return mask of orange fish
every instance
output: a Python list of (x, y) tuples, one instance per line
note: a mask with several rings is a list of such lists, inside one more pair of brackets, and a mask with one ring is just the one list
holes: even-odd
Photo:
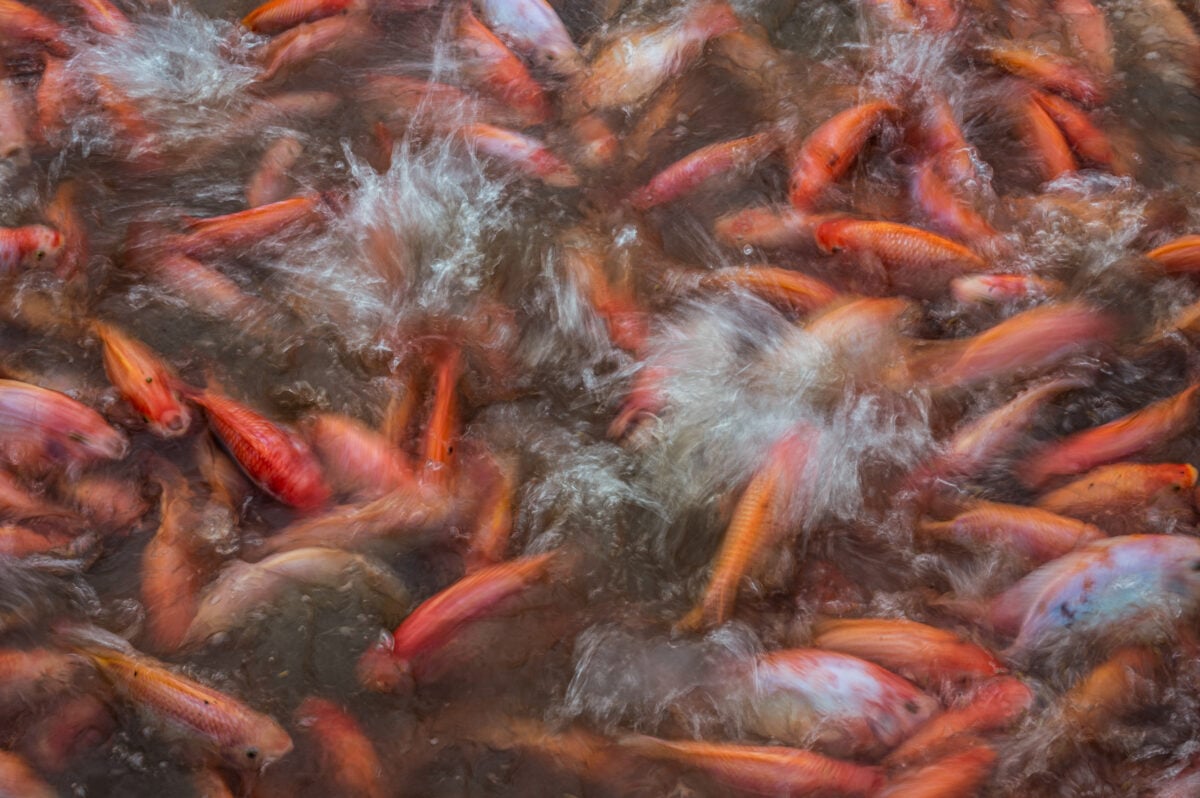
[(331, 495), (320, 466), (310, 449), (299, 437), (246, 406), (208, 388), (204, 391), (189, 391), (189, 398), (204, 408), (210, 424), (228, 450), (251, 479), (270, 495), (291, 506), (303, 510), (314, 510), (325, 504)]
[(121, 394), (147, 421), (152, 432), (160, 437), (167, 438), (176, 437), (186, 432), (190, 425), (191, 415), (186, 406), (182, 404), (175, 390), (176, 377), (167, 364), (144, 344), (111, 325), (94, 320), (92, 330), (101, 341), (106, 374)]
[(461, 373), (461, 350), (456, 346), (448, 346), (435, 364), (433, 379), (433, 399), (423, 444), (423, 474), (443, 482), (450, 476), (458, 431), (457, 398), (457, 386)]
[(128, 451), (128, 442), (125, 436), (113, 428), (94, 410), (59, 392), (12, 380), (0, 380), (0, 450), (11, 463), (18, 464), (47, 457), (54, 459), (61, 457), (80, 463), (103, 459), (122, 459)]
[(631, 206), (637, 210), (644, 210), (674, 201), (689, 194), (707, 181), (719, 175), (748, 170), (779, 147), (777, 135), (772, 130), (741, 138), (709, 145), (691, 153), (667, 167), (652, 178), (649, 183), (633, 192), (630, 197)]
[(888, 279), (897, 290), (918, 297), (935, 297), (946, 293), (951, 278), (965, 273), (985, 271), (988, 265), (978, 254), (950, 240), (917, 228), (895, 223), (842, 218), (823, 221), (814, 232), (816, 243), (823, 252), (834, 253), (845, 251), (854, 256), (880, 262), (887, 271)]
[(897, 108), (888, 101), (872, 101), (840, 112), (814, 130), (790, 158), (789, 200), (797, 211), (809, 211), (826, 189), (844, 175), (876, 129), (887, 116), (896, 112)]
[(622, 747), (648, 758), (674, 762), (691, 769), (698, 769), (714, 780), (738, 790), (764, 795), (790, 795), (829, 794), (864, 797), (874, 795), (884, 779), (879, 768), (841, 761), (800, 749), (777, 746), (754, 746), (693, 741), (674, 741), (645, 736), (624, 737), (618, 742)]
[(316, 20), (341, 13), (350, 8), (354, 0), (270, 0), (256, 8), (243, 18), (242, 23), (249, 30), (263, 34), (276, 34), (302, 23)]
[(949, 754), (928, 764), (901, 775), (876, 794), (880, 798), (964, 798), (977, 795), (994, 769), (997, 755), (991, 747), (984, 745), (972, 745), (964, 750)]
[(484, 123), (476, 123), (463, 126), (456, 131), (482, 155), (495, 159), (540, 180), (549, 186), (559, 188), (572, 188), (579, 185), (580, 180), (573, 168), (538, 140), (520, 133)]
[(1147, 505), (1161, 503), (1163, 499), (1175, 499), (1185, 506), (1191, 506), (1189, 493), (1196, 485), (1197, 469), (1189, 464), (1164, 463), (1160, 464), (1119, 463), (1097, 468), (1061, 487), (1041, 495), (1035, 502), (1035, 506), (1057, 513), (1107, 525), (1107, 519)]
[(10, 41), (26, 41), (38, 43), (53, 55), (64, 59), (73, 52), (64, 39), (67, 32), (63, 26), (34, 9), (15, 0), (0, 0), (0, 35)]
[(909, 766), (926, 761), (965, 736), (1000, 730), (1010, 725), (1031, 707), (1035, 697), (1031, 689), (1014, 677), (1000, 676), (981, 685), (963, 706), (947, 710), (931, 719), (914, 734), (886, 757), (886, 764), (894, 767)]
[(188, 231), (177, 239), (182, 251), (189, 255), (200, 256), (234, 247), (246, 247), (277, 234), (295, 225), (308, 224), (319, 221), (324, 217), (325, 205), (320, 194), (311, 193), (225, 215), (185, 221)]
[(1200, 271), (1200, 235), (1187, 235), (1172, 240), (1148, 252), (1145, 256), (1161, 265), (1167, 274), (1190, 273)]
[(947, 541), (969, 547), (992, 546), (1014, 553), (1036, 563), (1052, 560), (1081, 545), (1105, 537), (1101, 529), (1073, 518), (1065, 517), (1038, 508), (979, 501), (972, 504), (970, 508), (949, 521), (926, 521), (919, 524), (917, 532), (923, 538)]
[(153, 650), (171, 653), (180, 647), (198, 607), (200, 591), (207, 580), (212, 567), (201, 555), (200, 541), (192, 530), (199, 517), (192, 507), (193, 494), (184, 477), (173, 465), (162, 461), (154, 469), (155, 479), (161, 487), (160, 519), (158, 529), (143, 551), (140, 576), (141, 599), (146, 611), (146, 637)]
[(246, 197), (248, 207), (253, 208), (283, 200), (290, 194), (292, 183), (287, 173), (297, 164), (304, 147), (299, 140), (291, 136), (283, 136), (274, 142), (264, 151), (253, 174), (247, 184)]
[(1059, 128), (1072, 149), (1087, 161), (1106, 168), (1118, 175), (1128, 174), (1128, 170), (1116, 153), (1111, 142), (1105, 133), (1092, 123), (1086, 113), (1059, 96), (1042, 92), (1033, 92), (1033, 99), (1046, 112)]
[(770, 448), (764, 463), (751, 479), (738, 502), (715, 559), (711, 576), (704, 593), (694, 609), (678, 623), (678, 629), (695, 630), (721, 625), (731, 618), (741, 581), (759, 562), (767, 549), (776, 543), (781, 530), (780, 503), (781, 494), (792, 491), (790, 477), (802, 470), (807, 457), (809, 429), (788, 432)]
[(465, 560), (468, 572), (503, 561), (508, 547), (513, 525), (513, 497), (516, 486), (515, 463), (488, 455), (484, 458), (493, 474), (478, 512)]
[(60, 794), (39, 776), (20, 755), (0, 749), (0, 784), (9, 795), (25, 798), (56, 798)]
[(76, 640), (80, 651), (88, 656), (103, 675), (129, 703), (172, 730), (183, 730), (203, 745), (217, 752), (228, 765), (241, 770), (259, 771), (286, 755), (293, 749), (292, 740), (283, 728), (270, 717), (257, 712), (230, 696), (172, 671), (153, 659), (133, 651), (119, 637), (109, 643), (110, 634), (85, 631), (86, 638)]
[(337, 785), (337, 793), (364, 798), (385, 798), (392, 793), (384, 787), (385, 772), (373, 745), (353, 716), (331, 701), (309, 695), (295, 711), (296, 724), (308, 730), (317, 747), (321, 763), (321, 779), (330, 781)]
[(1031, 488), (1040, 488), (1056, 477), (1075, 475), (1096, 467), (1133, 456), (1178, 437), (1194, 427), (1196, 419), (1196, 393), (1200, 388), (1199, 382), (1174, 395), (1110, 422), (1072, 434), (1061, 440), (1048, 444), (1028, 458), (1017, 470), (1023, 483)]
[(914, 167), (910, 183), (911, 193), (934, 228), (943, 233), (973, 245), (983, 244), (996, 238), (998, 232), (966, 202), (957, 196), (946, 181), (940, 176), (933, 162), (925, 158)]
[(1105, 100), (1106, 92), (1102, 84), (1079, 65), (1061, 57), (1019, 48), (995, 44), (981, 48), (983, 53), (991, 62), (1010, 73), (1024, 78), (1049, 91), (1062, 94), (1086, 107), (1090, 107)]
[(831, 217), (815, 215), (789, 208), (766, 207), (762, 208), (750, 208), (728, 214), (718, 219), (714, 226), (714, 234), (721, 243), (733, 247), (755, 246), (765, 248), (797, 248), (810, 244), (816, 227), (821, 221)]
[(419, 605), (395, 630), (390, 644), (368, 650), (358, 662), (359, 681), (370, 689), (386, 692), (409, 686), (412, 680), (421, 675), (421, 662), (448, 644), (463, 625), (496, 612), (505, 600), (521, 593), (546, 576), (558, 553), (550, 552), (524, 557), (479, 569)]
[(639, 104), (670, 78), (684, 71), (698, 59), (708, 41), (738, 28), (740, 23), (732, 8), (722, 0), (706, 0), (693, 5), (682, 7), (682, 15), (672, 21), (626, 31), (598, 50), (590, 62), (587, 75), (567, 92), (567, 100), (584, 111), (612, 110)]
[(1113, 339), (1116, 331), (1113, 321), (1106, 315), (1077, 301), (1039, 307), (1017, 314), (974, 337), (950, 342), (933, 360), (932, 383), (942, 387), (968, 386), (986, 380), (1006, 378), (1017, 374), (1041, 372), (1055, 365), (1070, 355)]
[(631, 290), (625, 286), (610, 280), (606, 272), (604, 242), (602, 238), (575, 227), (560, 238), (560, 262), (603, 321), (612, 344), (634, 355), (643, 349), (649, 336), (645, 311), (638, 305)]
[(933, 158), (936, 166), (955, 186), (978, 186), (980, 178), (976, 165), (975, 150), (968, 142), (955, 116), (954, 111), (946, 97), (940, 94), (933, 94), (926, 99), (921, 113), (917, 120), (917, 138), (921, 148)]
[(703, 275), (699, 283), (705, 287), (744, 290), (783, 310), (803, 315), (825, 308), (843, 296), (827, 283), (797, 271), (761, 264), (748, 267), (729, 267), (716, 269)]
[(1019, 116), (1019, 129), (1022, 140), (1035, 163), (1042, 181), (1049, 182), (1065, 174), (1076, 171), (1078, 167), (1070, 146), (1062, 130), (1044, 108), (1032, 98), (1017, 101), (1015, 108)]
[(813, 628), (813, 646), (852, 655), (878, 664), (928, 689), (944, 686), (948, 682), (967, 682), (990, 678), (1006, 671), (1005, 667), (987, 650), (963, 640), (952, 632), (903, 619), (867, 618), (819, 621)]
[(1076, 734), (1080, 731), (1090, 732), (1101, 730), (1112, 722), (1136, 709), (1140, 704), (1145, 692), (1140, 689), (1145, 683), (1154, 679), (1161, 662), (1160, 656), (1153, 648), (1134, 646), (1120, 649), (1078, 681), (1061, 699), (1064, 727)]

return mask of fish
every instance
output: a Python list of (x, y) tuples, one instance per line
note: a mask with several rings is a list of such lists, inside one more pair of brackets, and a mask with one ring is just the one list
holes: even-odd
[(1008, 659), (1035, 654), (1064, 637), (1077, 642), (1119, 627), (1128, 631), (1132, 622), (1145, 634), (1155, 634), (1153, 621), (1170, 622), (1200, 605), (1200, 540), (1183, 536), (1144, 534), (1114, 537), (1092, 542), (1040, 567), (991, 601), (987, 617), (989, 625), (998, 633), (1015, 637), (1005, 654)]
[(323, 766), (324, 778), (336, 785), (344, 794), (369, 798), (383, 798), (390, 794), (385, 785), (386, 774), (375, 748), (352, 715), (331, 701), (313, 696), (307, 696), (295, 711), (296, 724), (307, 730), (317, 747)]
[(0, 435), (4, 439), (0, 446), (0, 453), (11, 464), (27, 463), (48, 456), (53, 459), (64, 458), (70, 462), (81, 464), (103, 460), (120, 460), (127, 454), (129, 446), (127, 438), (111, 426), (94, 410), (62, 393), (19, 381), (0, 379)]
[(76, 687), (91, 668), (86, 659), (76, 654), (56, 648), (41, 646), (29, 648), (0, 648), (0, 717), (9, 718), (28, 710)]
[(1106, 537), (1103, 530), (1086, 522), (1052, 513), (1039, 508), (997, 503), (980, 500), (972, 503), (968, 510), (947, 521), (922, 521), (917, 528), (917, 536), (925, 540), (947, 541), (968, 547), (989, 546), (1011, 553), (1035, 563), (1042, 563), (1055, 559), (1080, 546)]
[(44, 267), (53, 268), (56, 264), (57, 257), (63, 249), (65, 240), (61, 232), (45, 225), (27, 225), (22, 227), (10, 228), (0, 228), (0, 273), (11, 274), (23, 269)]
[(1017, 127), (1020, 138), (1032, 160), (1041, 182), (1049, 182), (1078, 170), (1079, 166), (1064, 132), (1044, 107), (1033, 96), (1014, 103), (1014, 111), (1018, 118)]
[(699, 58), (708, 41), (737, 29), (741, 22), (725, 0), (704, 0), (696, 4), (682, 7), (677, 18), (663, 23), (638, 27), (624, 32), (599, 49), (589, 62), (586, 75), (572, 85), (568, 100), (583, 111), (602, 111), (637, 106), (646, 100), (664, 82), (688, 68)]
[(54, 271), (57, 277), (68, 281), (77, 276), (86, 265), (89, 257), (89, 246), (86, 226), (79, 214), (79, 187), (74, 181), (65, 181), (58, 186), (51, 201), (43, 211), (50, 228), (61, 234), (62, 244), (55, 259)]
[(1056, 55), (999, 43), (994, 43), (980, 48), (979, 53), (1001, 69), (1028, 80), (1049, 91), (1061, 94), (1086, 107), (1091, 107), (1106, 100), (1107, 92), (1101, 81), (1073, 61)]
[(984, 680), (1005, 672), (1005, 666), (988, 650), (964, 640), (953, 632), (900, 618), (824, 619), (814, 626), (812, 643), (814, 647), (847, 654), (873, 662), (927, 689), (936, 689), (948, 683), (959, 684)]
[(580, 183), (580, 178), (572, 166), (549, 149), (543, 142), (519, 132), (484, 123), (464, 124), (456, 133), (473, 148), (478, 154), (509, 166), (518, 172), (537, 179), (553, 188), (576, 188)]
[(291, 192), (292, 181), (288, 174), (297, 164), (303, 151), (303, 144), (299, 139), (292, 136), (282, 136), (268, 146), (263, 153), (255, 170), (247, 184), (245, 199), (248, 207), (253, 208), (286, 199)]
[(950, 285), (951, 294), (956, 301), (964, 303), (998, 303), (1028, 300), (1054, 299), (1065, 293), (1067, 287), (1058, 281), (1025, 274), (974, 274), (953, 278)]
[(823, 794), (853, 796), (873, 796), (883, 780), (882, 772), (877, 768), (832, 759), (804, 750), (779, 746), (756, 746), (695, 741), (674, 741), (638, 735), (621, 738), (617, 743), (623, 748), (648, 758), (674, 762), (692, 769), (699, 769), (714, 780), (738, 790), (760, 795), (794, 795)]
[(583, 58), (566, 28), (551, 5), (541, 0), (475, 0), (475, 6), (483, 23), (518, 54), (530, 61), (536, 68), (562, 78), (575, 78), (583, 68)]
[(787, 432), (773, 444), (761, 466), (750, 479), (735, 507), (720, 548), (716, 555), (710, 579), (696, 605), (676, 626), (680, 630), (693, 631), (720, 625), (731, 619), (741, 581), (759, 564), (764, 553), (779, 541), (782, 531), (781, 496), (796, 492), (799, 486), (788, 475), (803, 472), (814, 432), (807, 428)]
[(35, 43), (56, 57), (65, 58), (72, 54), (72, 48), (67, 41), (67, 28), (33, 8), (15, 0), (0, 0), (0, 34), (7, 40)]
[(828, 217), (781, 207), (755, 207), (729, 213), (717, 219), (714, 224), (714, 235), (724, 245), (738, 248), (753, 246), (771, 249), (781, 249), (800, 248), (811, 244), (816, 227)]
[(1103, 167), (1118, 175), (1129, 174), (1129, 169), (1117, 152), (1106, 134), (1091, 121), (1085, 112), (1077, 108), (1068, 101), (1057, 95), (1035, 91), (1032, 95), (1034, 100), (1054, 122), (1063, 134), (1070, 147), (1084, 160)]
[[(985, 218), (957, 196), (948, 183), (940, 176), (934, 163), (927, 158), (914, 167), (910, 182), (911, 192), (933, 227), (943, 234), (975, 246), (985, 245), (1000, 235)], [(959, 277), (954, 280), (971, 279)]]
[(877, 758), (905, 740), (911, 733), (941, 711), (940, 703), (903, 678), (875, 664), (848, 654), (814, 648), (777, 650), (758, 656), (748, 670), (749, 684), (744, 690), (731, 691), (740, 723), (749, 732), (784, 744), (817, 750), (833, 756)]
[(421, 663), (447, 644), (463, 625), (496, 612), (507, 600), (522, 593), (548, 575), (552, 564), (560, 555), (554, 551), (527, 556), (476, 570), (417, 606), (395, 630), (389, 643), (368, 650), (359, 660), (357, 671), (360, 683), (373, 691), (390, 692), (410, 688), (414, 679), (421, 677)]
[(987, 271), (988, 265), (982, 257), (968, 248), (950, 240), (921, 229), (896, 223), (843, 218), (826, 220), (816, 227), (814, 238), (820, 250), (826, 253), (846, 252), (849, 256), (862, 260), (869, 259), (881, 263), (893, 288), (901, 293), (918, 298), (931, 298), (947, 293), (950, 279), (970, 273)]
[(412, 487), (416, 477), (414, 465), (403, 451), (384, 437), (356, 419), (332, 413), (321, 413), (303, 421), (302, 428), (306, 438), (323, 464), (331, 487), (341, 493), (354, 494), (367, 499), (378, 499), (394, 490)]
[(1049, 443), (1023, 461), (1017, 471), (1019, 478), (1030, 488), (1039, 488), (1058, 477), (1071, 476), (1145, 452), (1184, 433), (1194, 425), (1196, 414), (1195, 396), (1200, 384), (1194, 384), (1180, 392), (1105, 424), (1074, 433), (1061, 440)]
[(353, 5), (354, 0), (269, 0), (253, 10), (241, 20), (243, 26), (256, 33), (265, 34), (277, 34), (302, 23), (308, 22), (343, 13)]
[(264, 68), (257, 79), (263, 84), (298, 72), (319, 57), (337, 58), (364, 46), (377, 35), (364, 14), (345, 14), (338, 16), (331, 16), (300, 24), (274, 36), (261, 50), (260, 62)]
[(210, 388), (202, 391), (190, 388), (187, 393), (188, 398), (203, 408), (211, 427), (251, 480), (272, 497), (299, 510), (312, 511), (325, 505), (332, 493), (326, 482), (324, 474), (314, 454), (299, 436), (269, 420), (252, 409)]
[(173, 671), (152, 658), (138, 652), (108, 633), (86, 628), (60, 631), (79, 651), (90, 659), (97, 669), (125, 701), (157, 722), (162, 729), (179, 732), (219, 755), (223, 762), (236, 770), (258, 772), (292, 752), (293, 743), (286, 731), (272, 718), (256, 711), (231, 696)]
[(838, 113), (815, 129), (789, 157), (789, 200), (795, 210), (802, 212), (811, 210), (826, 189), (842, 177), (857, 158), (868, 140), (885, 119), (899, 111), (894, 104), (883, 100), (874, 100), (853, 107)]
[(480, 86), (498, 101), (520, 114), (525, 126), (535, 126), (549, 122), (554, 111), (547, 94), (516, 55), (473, 14), (468, 3), (459, 10), (455, 43), (464, 72), (472, 82)]
[(178, 380), (168, 365), (146, 345), (111, 324), (94, 320), (90, 326), (102, 345), (105, 371), (111, 381), (125, 399), (147, 420), (150, 430), (159, 437), (170, 438), (185, 434), (191, 422), (191, 413), (173, 388)]
[(57, 798), (58, 792), (40, 777), (26, 761), (19, 755), (8, 751), (0, 750), (0, 786), (1, 794), (15, 798)]
[(11, 166), (20, 168), (30, 165), (33, 146), (32, 138), (34, 121), (31, 117), (28, 107), (11, 80), (0, 76), (0, 157), (8, 162)]
[(1072, 734), (1094, 734), (1101, 731), (1114, 721), (1137, 709), (1146, 697), (1144, 684), (1154, 679), (1162, 664), (1160, 655), (1150, 646), (1129, 646), (1118, 650), (1076, 682), (1059, 700), (1064, 728), (1072, 730)]
[(1165, 273), (1170, 274), (1190, 273), (1200, 270), (1200, 235), (1186, 235), (1172, 240), (1146, 253), (1146, 257), (1160, 265)]
[(389, 615), (402, 614), (411, 602), (409, 592), (401, 580), (384, 564), (375, 558), (327, 547), (312, 547), (295, 549), (267, 557), (255, 563), (235, 560), (227, 564), (212, 582), (203, 590), (194, 614), (180, 642), (180, 647), (189, 648), (202, 644), (219, 634), (226, 633), (243, 624), (249, 614), (275, 602), (284, 591), (298, 589), (327, 588), (341, 591), (355, 586), (359, 582), (381, 600)]
[(951, 707), (930, 719), (890, 753), (884, 761), (890, 767), (911, 767), (935, 758), (948, 749), (952, 749), (981, 734), (1001, 730), (1011, 725), (1033, 707), (1035, 695), (1031, 688), (1018, 678), (1011, 676), (998, 676), (980, 684), (973, 692), (966, 696), (960, 706)]
[(1196, 486), (1197, 470), (1189, 464), (1163, 463), (1159, 464), (1119, 463), (1099, 467), (1060, 487), (1042, 494), (1034, 502), (1035, 506), (1048, 511), (1089, 521), (1109, 527), (1116, 518), (1149, 505), (1169, 505), (1177, 501), (1190, 507), (1190, 491)]
[(876, 794), (881, 798), (960, 798), (978, 794), (994, 770), (998, 756), (995, 750), (987, 745), (971, 745), (962, 751), (951, 753), (930, 763), (901, 774)]
[(688, 195), (705, 183), (720, 175), (747, 171), (781, 146), (776, 133), (768, 130), (749, 136), (708, 145), (671, 164), (657, 174), (645, 185), (630, 194), (630, 204), (635, 210), (642, 211), (678, 200)]
[(797, 271), (763, 264), (741, 267), (724, 267), (702, 274), (699, 285), (708, 288), (738, 289), (752, 294), (784, 311), (804, 315), (819, 311), (846, 297), (826, 282)]
[(221, 216), (187, 220), (185, 224), (188, 230), (176, 240), (181, 253), (194, 257), (210, 256), (235, 247), (248, 247), (292, 228), (316, 223), (325, 218), (325, 202), (319, 194), (312, 192)]
[(67, 770), (81, 759), (109, 741), (116, 729), (116, 720), (105, 700), (112, 700), (101, 687), (95, 693), (69, 694), (54, 703), (47, 712), (29, 724), (16, 747), (41, 772), (60, 773)]

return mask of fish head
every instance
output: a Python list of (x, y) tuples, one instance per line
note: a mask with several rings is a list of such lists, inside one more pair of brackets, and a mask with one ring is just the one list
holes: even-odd
[(53, 228), (42, 225), (34, 225), (29, 228), (28, 253), (26, 257), (28, 265), (38, 267), (53, 265), (65, 244), (65, 238), (61, 232)]
[(123, 459), (129, 450), (129, 441), (123, 433), (103, 423), (97, 423), (92, 425), (79, 426), (64, 433), (67, 450), (88, 457), (117, 460)]
[(294, 744), (289, 734), (271, 718), (263, 716), (253, 726), (253, 732), (226, 751), (226, 755), (232, 764), (242, 770), (260, 771), (282, 758), (292, 751)]
[(163, 437), (178, 437), (187, 431), (191, 423), (191, 414), (187, 407), (181, 404), (173, 403), (172, 407), (166, 408), (159, 413), (156, 422), (151, 425), (154, 430)]
[(397, 657), (393, 654), (390, 640), (383, 640), (366, 651), (360, 658), (356, 667), (356, 673), (360, 684), (366, 688), (376, 692), (409, 692), (414, 684), (414, 679), (411, 662)]

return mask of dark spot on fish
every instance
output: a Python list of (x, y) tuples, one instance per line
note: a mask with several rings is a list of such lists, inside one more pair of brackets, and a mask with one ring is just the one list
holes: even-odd
[(78, 443), (87, 443), (87, 437), (81, 433), (76, 431), (72, 431), (67, 433), (67, 437), (71, 440)]
[(917, 714), (919, 711), (919, 707), (916, 702), (912, 700), (907, 700), (904, 705), (904, 709), (911, 714)]
[(1191, 565), (1191, 569), (1195, 572), (1200, 572), (1200, 560), (1195, 560)]
[(255, 760), (258, 755), (257, 749), (251, 748), (246, 751), (246, 757), (251, 760)]
[(153, 382), (153, 377), (148, 375), (145, 379), (145, 383), (149, 384)]
[(1061, 614), (1067, 621), (1072, 622), (1075, 620), (1076, 613), (1066, 601), (1060, 604), (1058, 609)]

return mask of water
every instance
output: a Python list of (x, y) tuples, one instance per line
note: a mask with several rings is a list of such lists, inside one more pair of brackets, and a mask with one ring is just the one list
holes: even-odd
[[(44, 643), (52, 619), (90, 619), (281, 722), (298, 750), (257, 778), (222, 773), (232, 790), (259, 796), (332, 795), (334, 767), (292, 715), (306, 695), (333, 699), (355, 717), (380, 756), (385, 794), (433, 796), (724, 795), (731, 789), (695, 769), (649, 762), (605, 743), (629, 733), (754, 743), (728, 702), (728, 670), (766, 651), (807, 644), (821, 617), (903, 617), (951, 629), (997, 652), (1006, 646), (960, 606), (999, 592), (1032, 569), (1001, 552), (927, 546), (913, 537), (918, 508), (903, 478), (930, 460), (953, 429), (1018, 394), (1025, 381), (1006, 376), (966, 390), (942, 390), (922, 378), (923, 339), (968, 339), (1040, 300), (969, 307), (941, 295), (887, 311), (805, 322), (751, 292), (702, 289), (698, 277), (717, 268), (766, 263), (818, 276), (843, 292), (880, 293), (879, 273), (805, 243), (791, 247), (726, 246), (715, 231), (717, 219), (744, 208), (786, 204), (789, 170), (779, 155), (639, 215), (623, 199), (686, 153), (775, 124), (800, 140), (840, 110), (872, 98), (907, 106), (941, 94), (970, 142), (978, 172), (965, 194), (1002, 236), (987, 249), (995, 271), (1052, 278), (1119, 322), (1113, 342), (1074, 353), (1047, 371), (1081, 378), (1034, 416), (1012, 447), (973, 478), (954, 481), (955, 496), (1027, 503), (1035, 498), (1012, 471), (1040, 443), (1114, 419), (1187, 387), (1200, 364), (1194, 342), (1179, 333), (1142, 343), (1200, 295), (1193, 279), (1159, 275), (1141, 255), (1200, 221), (1194, 9), (1162, 0), (1101, 2), (1117, 57), (1110, 95), (1091, 115), (1133, 168), (1127, 177), (1087, 168), (1044, 183), (1011, 110), (1026, 90), (979, 54), (976, 45), (1021, 34), (1020, 8), (982, 1), (962, 5), (963, 23), (946, 35), (894, 29), (862, 2), (735, 2), (740, 18), (768, 32), (770, 43), (714, 43), (645, 102), (598, 115), (627, 145), (607, 166), (588, 165), (568, 125), (552, 122), (529, 130), (575, 166), (579, 188), (551, 188), (486, 155), (453, 131), (499, 117), (481, 101), (432, 99), (399, 110), (369, 86), (382, 75), (434, 80), (469, 89), (449, 6), (404, 15), (376, 8), (361, 42), (260, 86), (256, 61), (268, 41), (236, 24), (254, 5), (246, 0), (119, 2), (135, 26), (129, 39), (89, 33), (73, 3), (47, 0), (37, 8), (68, 25), (70, 102), (57, 139), (1, 173), (0, 225), (35, 224), (60, 185), (73, 181), (89, 248), (79, 274), (65, 281), (41, 269), (6, 278), (0, 360), (5, 375), (69, 393), (130, 433), (131, 456), (90, 470), (117, 478), (151, 509), (127, 528), (106, 531), (101, 556), (80, 574), (56, 561), (32, 569), (0, 562), (0, 628), (6, 647)], [(206, 527), (209, 576), (300, 516), (254, 488), (226, 509), (195, 454), (203, 423), (178, 440), (155, 439), (108, 382), (87, 318), (112, 320), (161, 355), (189, 385), (214, 385), (282, 424), (333, 411), (381, 428), (391, 400), (411, 390), (416, 404), (401, 433), (410, 456), (419, 457), (440, 341), (462, 343), (459, 458), (464, 506), (437, 529), (371, 543), (419, 602), (458, 581), (474, 519), (480, 451), (513, 470), (511, 556), (558, 549), (570, 556), (554, 578), (457, 632), (413, 693), (383, 696), (363, 690), (354, 674), (358, 656), (395, 622), (357, 581), (289, 590), (233, 632), (192, 651), (152, 651), (143, 638), (142, 554), (161, 523), (154, 455), (179, 467), (200, 506), (236, 521), (236, 535)], [(1070, 645), (1020, 673), (1038, 698), (1023, 720), (987, 737), (1000, 758), (978, 795), (1133, 795), (1164, 785), (1198, 756), (1194, 621), (1168, 624), (1144, 702), (1090, 735), (1063, 726), (1058, 697), (1104, 658), (1104, 650)], [(182, 220), (237, 212), (263, 151), (284, 135), (302, 146), (289, 187), (325, 198), (316, 221), (200, 259), (241, 293), (230, 303), (143, 272), (130, 241), (182, 229)], [(776, 440), (798, 427), (808, 431), (808, 458), (786, 470), (777, 537), (739, 589), (734, 620), (704, 634), (673, 629), (702, 593), (735, 504)], [(116, 730), (41, 775), (64, 795), (187, 795), (202, 754), (146, 725), (124, 702), (110, 701)], [(928, 225), (905, 188), (918, 148), (895, 117), (882, 122), (849, 172), (822, 196), (818, 209)], [(558, 3), (556, 10), (585, 59), (692, 5)], [(622, 347), (595, 292), (607, 282), (645, 311), (645, 343)], [(45, 702), (0, 722), (0, 746), (30, 755), (39, 723), (63, 710)], [(1132, 531), (1196, 535), (1194, 507), (1134, 507)], [(1045, 6), (1027, 36), (1048, 51), (1081, 58), (1074, 26)], [(41, 82), (38, 49), (14, 46), (6, 56), (13, 85), (31, 100)], [(1136, 459), (1200, 465), (1191, 428)], [(141, 128), (87, 100), (107, 85), (140, 113)], [(654, 394), (622, 437), (609, 428), (642, 386)], [(565, 264), (569, 246), (595, 247), (600, 272), (586, 276)], [(534, 69), (560, 106), (570, 104), (562, 79)], [(56, 474), (24, 475), (53, 497)]]

